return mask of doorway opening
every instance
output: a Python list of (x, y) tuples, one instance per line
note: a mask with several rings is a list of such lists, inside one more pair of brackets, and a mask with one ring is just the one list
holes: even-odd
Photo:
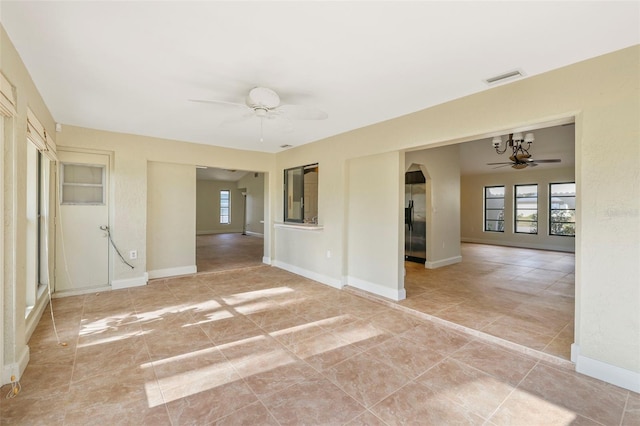
[(263, 263), (264, 249), (265, 174), (261, 172), (198, 167), (196, 174), (196, 264), (198, 273), (208, 273), (257, 266)]
[[(504, 161), (493, 147), (492, 136), (462, 143), (407, 153), (407, 161), (410, 165), (417, 156), (432, 157), (425, 161), (434, 187), (437, 191), (445, 180), (452, 204), (459, 200), (459, 216), (450, 222), (458, 221), (460, 261), (427, 269), (416, 263), (405, 262), (405, 285), (407, 299), (399, 303), (407, 307), (556, 357), (570, 359), (571, 345), (574, 341), (575, 316), (575, 210), (579, 204), (575, 190), (575, 134), (573, 120), (562, 121), (525, 130), (535, 132), (535, 141), (530, 152), (535, 160), (560, 158), (560, 162), (540, 162), (534, 167), (519, 168), (487, 164)], [(504, 187), (504, 207), (500, 217), (504, 226), (494, 229), (487, 228), (485, 187)], [(432, 167), (430, 162), (439, 164), (452, 149), (457, 151), (448, 165)], [(458, 167), (459, 186), (453, 188), (454, 176), (442, 174)], [(436, 244), (439, 250), (446, 237), (437, 236), (433, 243), (429, 237), (427, 246)], [(433, 209), (441, 211), (447, 206), (440, 199)], [(438, 265), (440, 259), (437, 255), (426, 263)], [(438, 224), (432, 233), (447, 226), (445, 221)], [(572, 186), (574, 190), (570, 194), (563, 189)]]
[(405, 174), (405, 260), (412, 262), (424, 264), (427, 258), (427, 248), (426, 244), (427, 238), (427, 182), (424, 174), (417, 165), (413, 164)]

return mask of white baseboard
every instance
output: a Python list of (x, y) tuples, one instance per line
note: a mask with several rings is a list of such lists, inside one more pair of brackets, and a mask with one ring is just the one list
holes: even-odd
[(271, 265), (271, 258), (267, 256), (263, 256), (262, 261), (264, 264)]
[(404, 300), (406, 297), (406, 292), (404, 288), (400, 289), (394, 289), (382, 286), (381, 285), (357, 278), (349, 276), (347, 278), (347, 285), (357, 288), (364, 291), (368, 292), (396, 301)]
[(180, 267), (170, 268), (148, 271), (148, 279), (154, 279), (174, 276), (195, 274), (197, 271), (196, 265), (191, 265)]
[(142, 286), (146, 285), (148, 283), (149, 275), (146, 271), (143, 276), (133, 278), (117, 280), (113, 280), (111, 284), (113, 290)]
[(222, 234), (233, 233), (242, 233), (242, 228), (238, 229), (232, 228), (228, 228), (230, 229), (209, 230), (204, 230), (196, 231), (196, 235), (198, 236), (205, 235)]
[[(29, 361), (29, 347), (25, 346), (19, 355), (17, 361), (7, 365), (3, 366), (2, 373), (1, 381), (0, 385), (11, 383), (11, 377), (13, 374), (16, 378), (16, 380), (20, 380), (23, 373), (26, 368)], [(4, 395), (1, 397), (4, 398)]]
[(456, 256), (454, 257), (453, 257), (436, 261), (426, 261), (425, 264), (425, 268), (429, 269), (433, 269), (445, 266), (454, 264), (459, 263), (463, 260), (461, 256)]
[(522, 242), (501, 241), (480, 239), (474, 238), (469, 238), (463, 237), (460, 242), (492, 245), (512, 247), (521, 248), (525, 248), (543, 250), (557, 251), (573, 253), (575, 252), (575, 248), (570, 248), (548, 244), (535, 244)]
[(632, 371), (612, 365), (581, 355), (579, 346), (574, 344), (572, 347), (572, 362), (575, 352), (576, 362), (576, 371), (580, 373), (635, 392), (640, 394), (640, 373)]
[(335, 279), (316, 272), (311, 271), (295, 266), (276, 260), (271, 265), (304, 277), (338, 289), (344, 288), (340, 279)]
[(112, 286), (100, 286), (98, 287), (94, 287), (75, 290), (64, 290), (60, 291), (56, 290), (55, 294), (52, 294), (52, 298), (58, 298), (74, 296), (87, 294), (92, 293), (96, 293), (108, 291), (112, 290)]
[(250, 231), (246, 231), (246, 234), (252, 236), (260, 237), (264, 237), (264, 235), (265, 234), (256, 232)]

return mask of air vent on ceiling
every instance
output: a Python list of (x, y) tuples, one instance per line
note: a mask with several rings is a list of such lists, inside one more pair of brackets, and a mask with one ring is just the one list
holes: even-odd
[(515, 70), (503, 74), (488, 78), (484, 80), (487, 84), (491, 85), (500, 83), (518, 78), (523, 77), (524, 73), (520, 70)]
[(279, 147), (284, 149), (292, 147), (292, 145), (286, 144), (282, 145)]

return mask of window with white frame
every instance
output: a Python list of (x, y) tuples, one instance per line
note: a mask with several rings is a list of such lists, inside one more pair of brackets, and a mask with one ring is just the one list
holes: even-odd
[(485, 212), (484, 231), (493, 232), (504, 232), (504, 208), (505, 186), (490, 186), (484, 188), (484, 202)]
[(230, 201), (231, 203), (230, 196), (230, 190), (220, 190), (219, 198), (220, 204), (220, 224), (230, 224)]
[(528, 185), (515, 185), (514, 222), (515, 223), (514, 232), (517, 233), (538, 234), (538, 184), (530, 184)]
[(26, 217), (27, 221), (26, 238), (27, 261), (26, 276), (27, 283), (26, 290), (26, 298), (27, 308), (33, 307), (40, 293), (39, 289), (48, 284), (49, 276), (48, 233), (50, 216), (49, 211), (51, 162), (33, 143), (27, 142), (27, 177), (26, 184), (27, 194)]
[(576, 187), (575, 182), (569, 182), (565, 183), (551, 183), (549, 186), (549, 234), (557, 236), (566, 236), (575, 237), (576, 193)]

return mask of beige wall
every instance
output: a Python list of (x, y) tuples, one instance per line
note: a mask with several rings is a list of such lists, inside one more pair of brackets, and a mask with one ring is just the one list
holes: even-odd
[[(4, 119), (3, 162), (0, 173), (3, 173), (3, 189), (2, 206), (4, 219), (0, 226), (4, 226), (1, 244), (3, 244), (3, 274), (2, 281), (3, 301), (1, 321), (3, 339), (1, 343), (2, 358), (1, 384), (7, 384), (12, 374), (19, 375), (26, 366), (29, 356), (27, 341), (29, 334), (42, 312), (45, 298), (41, 298), (29, 316), (25, 319), (26, 301), (26, 237), (27, 233), (26, 206), (27, 158), (26, 154), (27, 140), (26, 136), (27, 106), (31, 109), (46, 129), (56, 140), (54, 120), (33, 82), (28, 72), (2, 26), (0, 24), (0, 70), (11, 84), (15, 87), (17, 113), (16, 117)], [(49, 267), (53, 270), (53, 255)], [(50, 195), (55, 198), (55, 193)]]
[(401, 300), (406, 297), (403, 278), (404, 273), (400, 274), (404, 257), (403, 244), (404, 233), (398, 227), (397, 217), (404, 204), (404, 181), (397, 178), (404, 174), (404, 158), (399, 151), (352, 159), (348, 163), (348, 182), (347, 255), (348, 263), (347, 267), (348, 273), (346, 284), (387, 297), (393, 300)]
[[(196, 231), (198, 235), (221, 233), (242, 232), (243, 228), (243, 201), (241, 192), (237, 187), (237, 183), (235, 182), (204, 180), (197, 180), (197, 187)], [(220, 224), (220, 190), (229, 190), (231, 202), (231, 220), (229, 224)]]
[(158, 162), (149, 162), (147, 169), (147, 218), (146, 222), (147, 234), (146, 250), (147, 254), (147, 269), (150, 278), (156, 278), (196, 272), (196, 246), (195, 242), (196, 202), (196, 178), (195, 167), (187, 165), (182, 165)]
[[(541, 249), (567, 251), (575, 251), (575, 238), (571, 237), (555, 236), (548, 235), (548, 191), (550, 183), (574, 182), (574, 168), (554, 168), (545, 170), (521, 170), (514, 172), (462, 176), (461, 197), (461, 218), (462, 240), (469, 242), (493, 244)], [(538, 234), (517, 234), (513, 232), (514, 226), (513, 216), (514, 200), (513, 196), (514, 186), (520, 184), (538, 184)], [(505, 185), (505, 232), (483, 232), (484, 217), (483, 213), (484, 205), (484, 187)]]
[(265, 199), (265, 178), (264, 173), (251, 172), (238, 181), (237, 188), (246, 190), (247, 196), (246, 232), (250, 233), (264, 235)]

